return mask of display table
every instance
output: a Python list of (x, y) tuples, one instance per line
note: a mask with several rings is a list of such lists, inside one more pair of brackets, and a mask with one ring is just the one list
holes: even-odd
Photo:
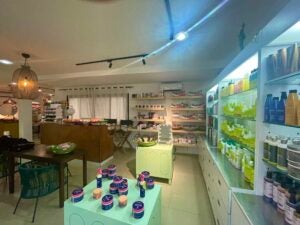
[(149, 147), (137, 147), (136, 152), (136, 175), (140, 174), (143, 171), (149, 171), (151, 174), (151, 176), (168, 179), (169, 181), (169, 185), (172, 181), (173, 173), (173, 145), (163, 144), (156, 144), (156, 145)]
[[(103, 179), (102, 196), (99, 200), (92, 199), (92, 192), (96, 187), (96, 180), (84, 187), (84, 199), (77, 203), (72, 203), (70, 198), (65, 201), (64, 214), (64, 225), (131, 225), (135, 224), (140, 225), (161, 225), (161, 187), (157, 184), (152, 190), (146, 190), (146, 194), (145, 198), (140, 198), (139, 193), (139, 189), (136, 185), (136, 180), (128, 180), (128, 203), (126, 207), (122, 208), (118, 207), (118, 195), (114, 195), (114, 204), (113, 208), (107, 211), (102, 210), (101, 205), (101, 199), (104, 195), (109, 194), (109, 185), (112, 181), (107, 179)], [(132, 204), (136, 201), (141, 201), (144, 203), (145, 213), (141, 219), (135, 219), (132, 215)]]

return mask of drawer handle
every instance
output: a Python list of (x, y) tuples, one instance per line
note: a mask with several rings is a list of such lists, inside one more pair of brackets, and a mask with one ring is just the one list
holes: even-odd
[(208, 175), (210, 178), (210, 173)]
[(221, 201), (217, 200), (219, 206), (220, 208), (220, 202)]
[(210, 164), (210, 160), (209, 158), (209, 162)]
[(219, 179), (218, 182), (221, 187), (221, 183)]

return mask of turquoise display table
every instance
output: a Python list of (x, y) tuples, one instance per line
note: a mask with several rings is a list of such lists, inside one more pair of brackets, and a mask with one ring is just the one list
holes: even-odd
[[(157, 184), (152, 190), (146, 190), (146, 194), (145, 198), (140, 198), (139, 193), (139, 189), (136, 185), (136, 180), (128, 180), (128, 185), (129, 189), (128, 196), (128, 203), (126, 207), (122, 208), (118, 207), (118, 195), (114, 195), (114, 204), (113, 208), (107, 211), (102, 210), (101, 205), (101, 197), (98, 201), (92, 198), (92, 192), (95, 187), (96, 189), (96, 180), (84, 187), (84, 199), (77, 203), (72, 203), (70, 198), (65, 201), (64, 210), (64, 225), (161, 225), (161, 187)], [(132, 218), (132, 204), (136, 201), (140, 201), (144, 202), (145, 212), (143, 218), (139, 219)], [(103, 192), (102, 196), (109, 194), (109, 185), (112, 181), (107, 179), (103, 179), (103, 186), (102, 188)]]
[(151, 175), (151, 176), (168, 179), (170, 184), (172, 180), (173, 174), (173, 145), (165, 144), (156, 144), (156, 145), (149, 147), (137, 147), (136, 152), (136, 173), (137, 175), (141, 173), (143, 171), (149, 171)]

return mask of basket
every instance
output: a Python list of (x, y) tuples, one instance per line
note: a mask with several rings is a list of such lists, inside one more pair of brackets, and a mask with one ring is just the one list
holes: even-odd
[(149, 147), (153, 146), (157, 144), (157, 141), (143, 142), (140, 141), (137, 143), (139, 147)]
[(59, 188), (59, 180), (58, 175), (59, 171), (58, 166), (51, 164), (47, 165), (49, 164), (34, 162), (30, 162), (19, 165), (19, 171), (21, 179), (21, 183), (22, 187), (21, 192), (21, 198), (30, 199), (39, 197), (44, 196), (53, 192)]
[[(73, 152), (76, 147), (76, 144), (69, 142), (59, 145), (51, 145), (47, 147), (47, 149), (55, 154), (62, 154), (60, 155), (67, 154)], [(62, 145), (66, 145), (70, 147), (65, 147)]]

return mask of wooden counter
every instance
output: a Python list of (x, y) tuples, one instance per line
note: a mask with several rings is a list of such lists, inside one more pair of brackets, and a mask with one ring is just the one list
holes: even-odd
[(10, 135), (15, 138), (18, 138), (19, 136), (19, 124), (17, 120), (9, 121), (10, 120), (5, 121), (7, 120), (0, 120), (0, 136), (2, 136), (4, 131), (10, 131)]
[(40, 135), (41, 143), (46, 145), (59, 144), (66, 142), (72, 142), (76, 144), (79, 148), (84, 150), (86, 154), (86, 159), (89, 161), (101, 162), (113, 155), (113, 139), (108, 130), (106, 125), (94, 125), (96, 126), (80, 125), (59, 124), (53, 123), (42, 123), (41, 128)]

